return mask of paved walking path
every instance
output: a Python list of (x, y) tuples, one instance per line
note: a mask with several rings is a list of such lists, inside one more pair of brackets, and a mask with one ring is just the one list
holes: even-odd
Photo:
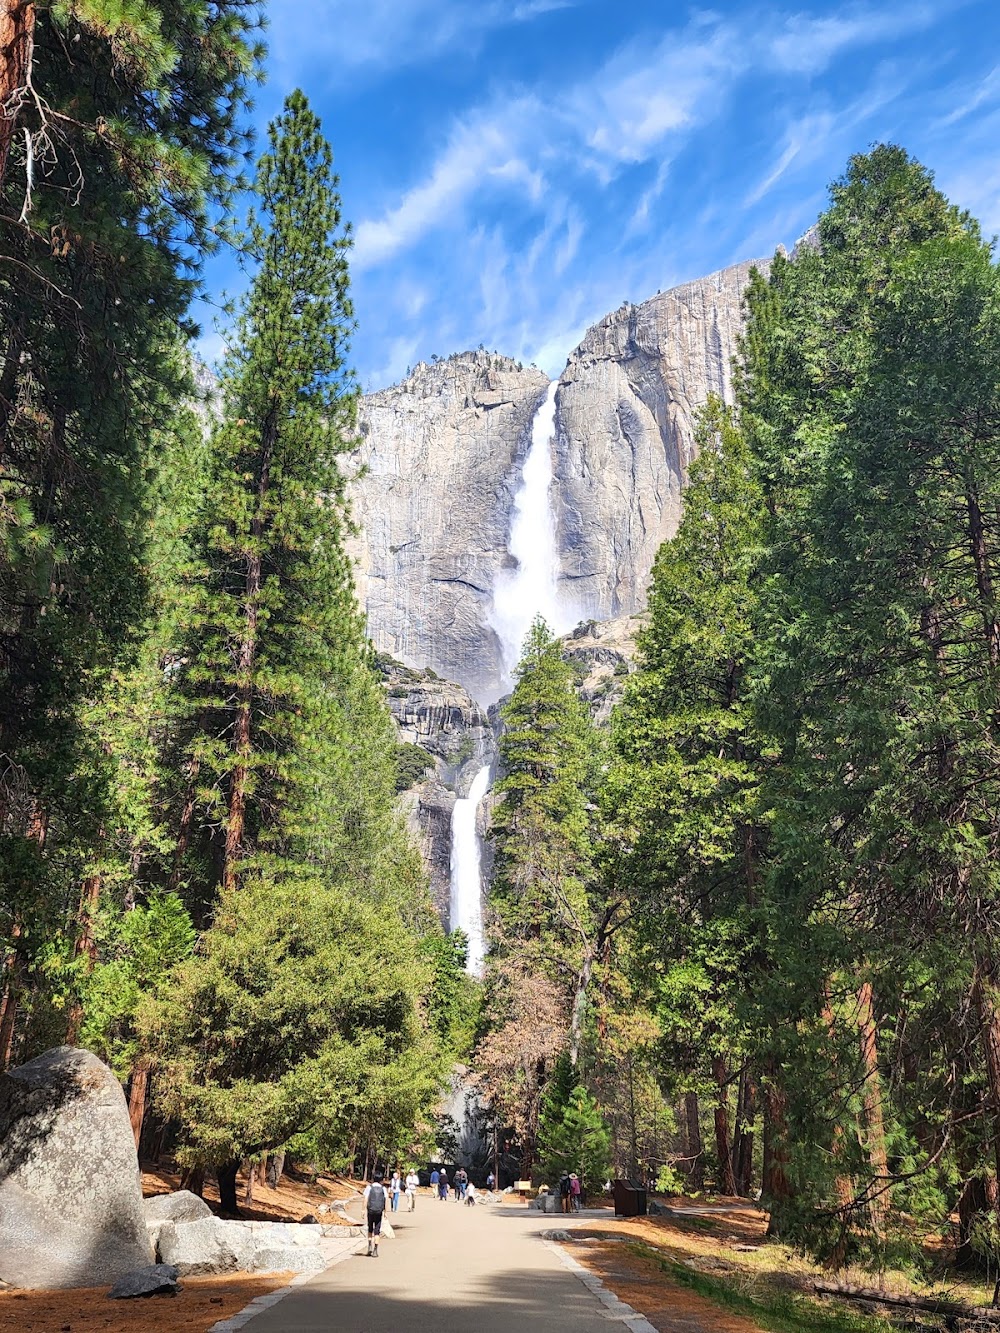
[(394, 1333), (509, 1333), (522, 1329), (561, 1333), (609, 1333), (609, 1319), (617, 1319), (619, 1328), (650, 1329), (644, 1321), (631, 1321), (628, 1308), (616, 1304), (610, 1294), (585, 1285), (542, 1240), (540, 1232), (560, 1227), (561, 1219), (521, 1207), (501, 1205), (466, 1206), (421, 1195), (415, 1211), (390, 1215), (396, 1239), (383, 1239), (377, 1260), (359, 1252), (292, 1290), (281, 1301), (243, 1326), (247, 1333)]

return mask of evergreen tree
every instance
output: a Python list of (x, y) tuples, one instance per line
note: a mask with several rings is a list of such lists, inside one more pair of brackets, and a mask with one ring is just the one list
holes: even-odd
[(196, 899), (210, 904), (217, 882), (233, 888), (242, 869), (264, 855), (316, 858), (335, 827), (332, 802), (340, 773), (356, 783), (365, 772), (338, 739), (373, 692), (343, 539), (347, 528), (338, 455), (348, 449), (357, 393), (345, 361), (354, 316), (348, 292), (349, 231), (343, 227), (331, 152), (302, 93), (294, 93), (270, 131), (270, 150), (261, 158), (256, 178), (260, 212), (251, 217), (244, 248), (257, 259), (257, 270), (233, 331), (222, 375), (223, 415), (213, 435), (213, 473), (205, 495), (203, 563), (192, 591), (191, 629), (181, 679), (192, 721), (182, 754), (190, 785), (181, 795), (180, 848), (193, 851), (187, 869)]
[(571, 1061), (576, 1062), (582, 1037), (585, 1000), (594, 965), (613, 929), (620, 902), (607, 902), (594, 868), (592, 839), (598, 743), (585, 706), (576, 693), (574, 673), (542, 619), (536, 619), (528, 633), (513, 695), (502, 711), (504, 729), (500, 741), (501, 780), (495, 786), (503, 798), (494, 815), (491, 833), (496, 847), (491, 903), (496, 916), (496, 949), (516, 948), (520, 957), (568, 987), (570, 1015), (568, 1023)]
[(257, 53), (252, 42), (254, 7), (233, 3), (17, 6), (5, 13), (0, 129), (0, 665), (0, 859), (6, 867), (0, 905), (4, 995), (0, 1001), (0, 1063), (8, 1059), (16, 1037), (27, 1051), (23, 1003), (39, 978), (66, 949), (65, 932), (91, 849), (99, 842), (110, 770), (80, 716), (139, 633), (148, 586), (144, 556), (150, 440), (171, 415), (188, 382), (184, 364), (172, 354), (209, 234), (210, 215), (225, 203), (242, 145), (240, 120)]
[[(926, 1127), (967, 1120), (954, 1136), (966, 1161), (974, 1112), (954, 1105), (980, 1083), (981, 1133), (1000, 1151), (997, 1005), (994, 998), (995, 874), (994, 711), (997, 653), (992, 591), (996, 468), (996, 273), (976, 227), (936, 190), (928, 173), (899, 149), (884, 146), (852, 161), (819, 225), (819, 249), (776, 261), (769, 280), (752, 287), (740, 418), (749, 439), (766, 499), (764, 624), (756, 713), (781, 746), (780, 780), (769, 784), (774, 865), (768, 888), (785, 989), (782, 1011), (802, 1080), (791, 1108), (804, 1196), (850, 1224), (865, 1221), (878, 1242), (884, 1238), (889, 1197), (916, 1212), (910, 1181), (946, 1184), (947, 1173), (929, 1169), (944, 1151)], [(859, 1092), (847, 1101), (860, 1132), (827, 1136), (826, 1171), (806, 1145), (822, 1142), (831, 1097), (853, 1086)], [(959, 1093), (942, 1068), (966, 1066), (970, 1003), (983, 1039), (983, 1061)], [(945, 1043), (922, 1051), (922, 1076), (905, 1078), (891, 1064), (920, 1032)], [(939, 978), (933, 1005), (915, 998), (929, 969)], [(806, 941), (812, 975), (803, 966)]]
[[(747, 1030), (747, 996), (765, 982), (768, 970), (758, 909), (766, 839), (759, 799), (766, 747), (752, 716), (749, 683), (756, 632), (756, 570), (760, 540), (760, 500), (745, 442), (720, 402), (711, 400), (696, 426), (700, 454), (692, 468), (679, 531), (657, 554), (649, 597), (650, 619), (640, 638), (640, 663), (613, 721), (614, 759), (603, 796), (608, 828), (604, 862), (611, 881), (627, 885), (637, 944), (633, 965), (637, 984), (649, 994), (662, 1028), (660, 1051), (664, 1066), (682, 1072), (675, 1089), (701, 1092), (714, 1085), (717, 1186), (724, 1193), (749, 1193), (752, 1162), (753, 1087), (760, 1072), (749, 1064), (756, 1051), (768, 1063), (763, 1088), (769, 1131), (777, 1116), (780, 1093), (766, 1038)], [(768, 1194), (783, 1185), (769, 1153), (764, 1186)], [(730, 1086), (738, 1078), (737, 1114), (732, 1114)]]

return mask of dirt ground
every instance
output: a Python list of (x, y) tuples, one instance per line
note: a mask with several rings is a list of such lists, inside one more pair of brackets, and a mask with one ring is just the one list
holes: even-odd
[[(117, 1333), (203, 1333), (219, 1320), (235, 1314), (257, 1296), (287, 1285), (293, 1274), (270, 1274), (257, 1276), (241, 1275), (182, 1279), (183, 1292), (176, 1297), (155, 1297), (113, 1302), (107, 1298), (108, 1287), (51, 1292), (0, 1291), (0, 1329), (28, 1333), (88, 1333), (99, 1330)], [(241, 1218), (265, 1221), (298, 1221), (317, 1212), (319, 1205), (349, 1199), (359, 1192), (352, 1183), (337, 1177), (320, 1177), (314, 1186), (283, 1177), (276, 1191), (255, 1182), (252, 1202), (245, 1203), (246, 1181), (242, 1175), (238, 1182)], [(179, 1189), (179, 1173), (158, 1167), (142, 1171), (143, 1196), (147, 1197)], [(206, 1182), (204, 1199), (216, 1212), (220, 1203), (215, 1181)]]
[(567, 1247), (574, 1258), (602, 1280), (605, 1286), (643, 1315), (660, 1333), (759, 1333), (759, 1324), (723, 1311), (711, 1301), (671, 1281), (653, 1259), (633, 1253), (619, 1242), (595, 1240), (577, 1242)]
[(0, 1292), (0, 1329), (24, 1333), (95, 1333), (110, 1330), (114, 1333), (204, 1333), (217, 1321), (235, 1314), (256, 1297), (288, 1284), (293, 1274), (270, 1274), (257, 1276), (182, 1278), (182, 1292), (175, 1297), (153, 1297), (119, 1301), (108, 1300), (107, 1287), (51, 1292)]

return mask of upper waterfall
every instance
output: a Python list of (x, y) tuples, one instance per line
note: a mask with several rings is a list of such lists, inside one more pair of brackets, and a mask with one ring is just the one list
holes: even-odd
[(531, 430), (531, 440), (516, 493), (508, 547), (517, 564), (514, 570), (504, 570), (497, 576), (489, 619), (501, 642), (504, 674), (508, 685), (519, 660), (526, 635), (535, 616), (542, 616), (556, 635), (571, 628), (577, 617), (561, 600), (558, 589), (559, 557), (555, 515), (551, 502), (553, 475), (553, 444), (556, 432), (556, 399), (559, 383), (553, 380), (536, 411)]

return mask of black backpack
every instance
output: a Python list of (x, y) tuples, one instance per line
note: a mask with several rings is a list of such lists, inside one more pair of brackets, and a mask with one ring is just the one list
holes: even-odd
[(367, 1204), (367, 1210), (372, 1213), (380, 1213), (384, 1212), (386, 1199), (385, 1191), (382, 1185), (378, 1183), (373, 1183), (370, 1188)]

